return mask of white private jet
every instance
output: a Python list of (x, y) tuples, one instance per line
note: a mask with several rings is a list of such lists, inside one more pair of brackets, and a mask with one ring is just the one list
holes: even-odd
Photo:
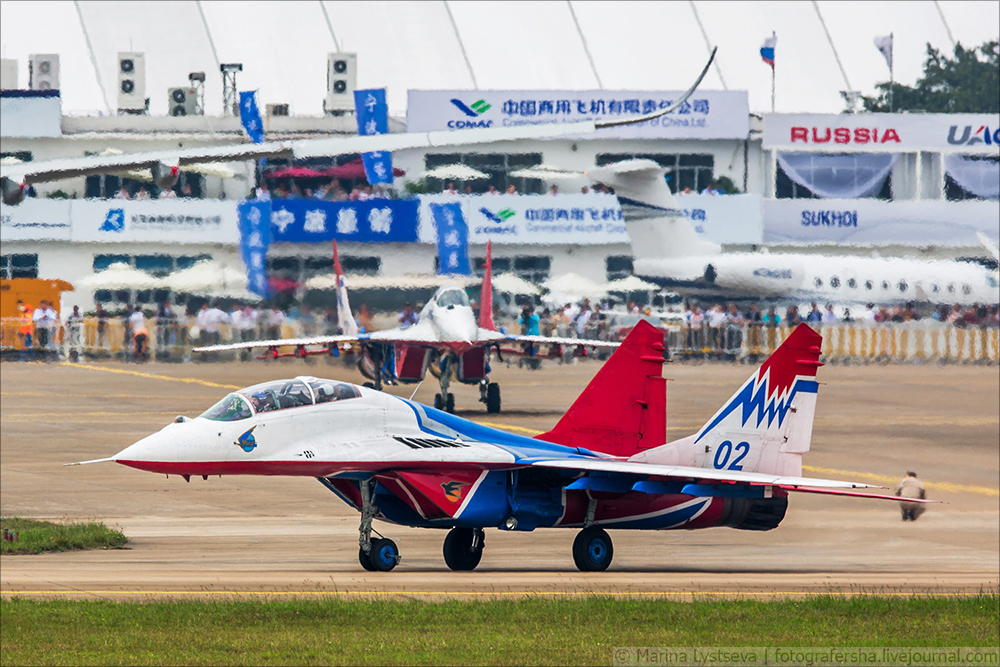
[[(651, 160), (637, 159), (588, 170), (588, 177), (613, 188), (620, 203), (633, 250), (635, 275), (660, 285), (723, 298), (788, 299), (800, 302), (873, 303), (882, 304), (924, 302), (951, 304), (997, 304), (1000, 300), (1000, 287), (997, 270), (959, 261), (749, 252), (722, 253), (720, 246), (698, 236), (665, 183), (664, 169)], [(1000, 260), (995, 245), (980, 237), (995, 259)]]
[(572, 551), (576, 566), (583, 571), (604, 571), (612, 561), (613, 545), (606, 529), (687, 530), (722, 526), (755, 531), (775, 529), (784, 518), (791, 495), (802, 492), (880, 498), (918, 503), (931, 501), (870, 493), (868, 484), (801, 477), (802, 456), (809, 449), (817, 397), (821, 336), (805, 325), (798, 327), (697, 433), (666, 445), (666, 403), (662, 332), (640, 321), (552, 430), (533, 439), (492, 428), (401, 398), (343, 382), (306, 377), (266, 382), (231, 393), (196, 418), (182, 417), (106, 460), (141, 470), (185, 477), (217, 475), (273, 475), (314, 477), (360, 514), (359, 561), (366, 570), (392, 571), (401, 555), (393, 539), (372, 537), (374, 518), (404, 526), (449, 529), (443, 548), (445, 562), (452, 570), (473, 570), (481, 560), (486, 528), (526, 531), (550, 527), (579, 529)]

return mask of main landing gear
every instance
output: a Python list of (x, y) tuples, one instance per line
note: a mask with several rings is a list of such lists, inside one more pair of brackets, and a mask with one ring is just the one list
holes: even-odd
[(612, 561), (613, 555), (613, 546), (610, 536), (603, 529), (592, 526), (582, 530), (574, 540), (573, 549), (573, 558), (579, 570), (587, 572), (606, 570)]
[(501, 412), (501, 401), (500, 388), (497, 383), (490, 382), (488, 378), (483, 378), (480, 382), (480, 402), (485, 403), (488, 414), (495, 414)]
[(456, 571), (470, 571), (476, 568), (482, 557), (484, 545), (485, 532), (480, 528), (453, 528), (448, 534), (444, 542), (443, 553), (445, 561), (449, 568)]
[(379, 513), (379, 508), (372, 503), (372, 490), (375, 483), (373, 479), (361, 480), (360, 487), (362, 501), (359, 543), (359, 562), (366, 571), (391, 571), (398, 564), (400, 557), (398, 548), (392, 540), (380, 536), (376, 540), (371, 540), (373, 518)]

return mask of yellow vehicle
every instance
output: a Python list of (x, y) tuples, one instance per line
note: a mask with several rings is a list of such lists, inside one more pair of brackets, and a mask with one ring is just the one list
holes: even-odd
[(58, 308), (62, 292), (75, 290), (72, 284), (62, 280), (51, 279), (12, 278), (14, 279), (0, 279), (0, 318), (4, 319), (20, 317), (17, 306), (19, 300), (36, 308), (42, 300), (47, 300)]

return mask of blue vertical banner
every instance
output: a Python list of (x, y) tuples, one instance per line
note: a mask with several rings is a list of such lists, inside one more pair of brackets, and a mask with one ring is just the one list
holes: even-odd
[(267, 278), (266, 253), (271, 241), (271, 201), (242, 201), (238, 206), (241, 256), (247, 268), (248, 290), (265, 298), (271, 296), (271, 288)]
[(256, 91), (239, 92), (240, 100), (240, 116), (242, 126), (247, 135), (254, 144), (264, 142), (264, 131), (263, 124), (256, 98)]
[(460, 202), (442, 204), (434, 203), (428, 205), (436, 228), (439, 259), (439, 273), (443, 275), (472, 275), (468, 254), (468, 226), (464, 218)]
[[(356, 114), (359, 135), (388, 134), (388, 114), (385, 89), (371, 89), (354, 91)], [(391, 184), (393, 180), (392, 157), (391, 152), (372, 152), (362, 154), (362, 158), (367, 180), (370, 184)]]

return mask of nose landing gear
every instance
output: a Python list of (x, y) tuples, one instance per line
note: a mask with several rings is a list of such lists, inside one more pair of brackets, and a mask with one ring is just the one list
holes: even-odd
[(485, 532), (479, 528), (453, 528), (448, 534), (444, 542), (443, 551), (445, 561), (450, 569), (458, 571), (471, 571), (477, 567), (482, 557), (484, 545)]

